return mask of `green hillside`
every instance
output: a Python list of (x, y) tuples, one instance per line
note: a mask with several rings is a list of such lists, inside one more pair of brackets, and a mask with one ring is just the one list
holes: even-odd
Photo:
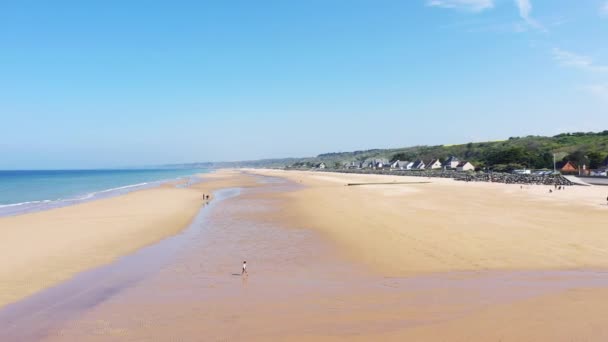
[(455, 145), (416, 146), (404, 148), (383, 150), (379, 149), (363, 151), (321, 154), (315, 158), (301, 158), (287, 166), (298, 168), (310, 167), (319, 162), (324, 162), (328, 168), (340, 168), (345, 163), (363, 161), (367, 159), (378, 158), (392, 160), (412, 160), (421, 159), (427, 161), (437, 158), (441, 160), (454, 156), (471, 162), (480, 169), (488, 168), (497, 171), (507, 171), (518, 168), (551, 169), (553, 165), (553, 155), (555, 154), (558, 162), (565, 161), (571, 161), (579, 165), (585, 164), (593, 168), (599, 167), (608, 155), (608, 130), (596, 133), (565, 133), (550, 137), (538, 136), (512, 137), (503, 141), (480, 142)]

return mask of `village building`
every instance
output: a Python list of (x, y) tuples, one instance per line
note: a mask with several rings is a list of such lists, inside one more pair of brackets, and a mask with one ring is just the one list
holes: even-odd
[(441, 169), (442, 167), (442, 163), (437, 159), (433, 159), (427, 166), (426, 164), (426, 169)]
[(361, 168), (368, 168), (373, 169), (375, 166), (375, 161), (372, 159), (367, 159), (361, 163)]
[(475, 168), (470, 162), (466, 161), (462, 161), (458, 163), (456, 167), (456, 170), (460, 172), (469, 171), (474, 171), (475, 169)]
[(361, 168), (361, 163), (354, 161), (349, 162), (351, 163), (346, 163), (345, 166), (346, 169), (357, 169)]
[(443, 163), (443, 167), (446, 169), (455, 169), (460, 162), (460, 161), (457, 157), (453, 156), (451, 156)]
[(362, 163), (360, 168), (378, 169), (389, 168), (391, 167), (391, 163), (386, 159), (367, 159)]
[(412, 168), (413, 169), (415, 169), (420, 170), (425, 169), (426, 164), (421, 160), (417, 160), (413, 163)]
[(577, 167), (572, 162), (568, 161), (561, 165), (559, 169), (561, 173), (571, 173), (569, 174), (577, 173), (578, 171)]
[(404, 170), (410, 162), (408, 161), (403, 161), (397, 160), (390, 164), (391, 168), (391, 169), (395, 169)]
[(378, 159), (374, 160), (374, 168), (377, 169), (390, 168), (390, 164), (388, 160), (384, 159)]
[(324, 169), (326, 168), (326, 164), (323, 162), (316, 164), (315, 168), (316, 167), (318, 169)]

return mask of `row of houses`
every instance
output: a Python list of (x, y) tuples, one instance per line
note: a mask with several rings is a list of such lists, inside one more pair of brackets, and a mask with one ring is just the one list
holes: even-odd
[(576, 174), (586, 176), (608, 176), (608, 156), (597, 169), (589, 169), (585, 164), (578, 166), (573, 162), (569, 161), (562, 163), (558, 165), (559, 169), (562, 174)]
[[(362, 169), (385, 170), (442, 170), (471, 171), (475, 170), (475, 166), (467, 161), (460, 161), (456, 156), (452, 156), (442, 162), (436, 158), (428, 162), (422, 160), (408, 161), (395, 160), (391, 162), (386, 159), (368, 159), (364, 161), (355, 161), (343, 164), (343, 169)], [(563, 174), (574, 174), (592, 176), (608, 176), (608, 156), (599, 168), (591, 170), (584, 165), (578, 166), (571, 161), (561, 162), (557, 164), (557, 169)], [(531, 175), (536, 175), (540, 176), (553, 174), (553, 170), (537, 170), (524, 169), (512, 171), (514, 174)], [(319, 169), (324, 169), (328, 166), (322, 162), (314, 166)]]
[[(383, 169), (398, 170), (436, 170), (441, 169), (463, 171), (471, 171), (475, 169), (474, 165), (467, 161), (461, 161), (456, 157), (453, 156), (442, 162), (438, 159), (434, 159), (428, 162), (422, 160), (408, 161), (397, 160), (390, 163), (387, 159), (370, 159), (360, 162), (352, 162), (342, 165), (346, 169), (372, 169), (379, 170)], [(321, 163), (317, 168), (325, 168), (325, 164)]]

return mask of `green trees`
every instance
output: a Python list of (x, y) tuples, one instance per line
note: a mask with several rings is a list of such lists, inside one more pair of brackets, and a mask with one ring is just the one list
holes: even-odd
[(598, 151), (592, 151), (587, 154), (589, 161), (589, 167), (592, 169), (599, 168), (602, 164), (606, 157), (606, 154), (602, 153)]
[(512, 137), (504, 141), (472, 142), (456, 145), (417, 146), (387, 150), (377, 149), (362, 151), (322, 154), (315, 158), (304, 158), (292, 161), (294, 166), (308, 167), (307, 162), (313, 161), (317, 163), (323, 160), (329, 166), (333, 166), (337, 162), (341, 163), (388, 157), (391, 162), (398, 160), (405, 160), (412, 161), (420, 159), (427, 162), (436, 158), (443, 160), (451, 156), (455, 156), (462, 160), (470, 161), (477, 167), (482, 169), (509, 170), (522, 168), (547, 169), (553, 169), (553, 157), (554, 153), (559, 160), (571, 161), (579, 165), (584, 164), (593, 169), (599, 167), (604, 159), (608, 154), (608, 130), (596, 133), (587, 133), (581, 132), (560, 134), (553, 137), (532, 136), (520, 137)]
[(391, 163), (397, 161), (397, 160), (404, 161), (414, 161), (412, 160), (416, 159), (416, 155), (414, 153), (408, 152), (403, 152), (395, 154), (390, 158), (390, 161)]
[(520, 163), (523, 164), (528, 164), (529, 160), (529, 157), (526, 151), (521, 147), (511, 147), (504, 149), (495, 149), (487, 151), (485, 158), (487, 165), (508, 164)]
[(540, 169), (544, 168), (551, 169), (553, 168), (553, 154), (548, 151), (546, 151), (539, 154), (538, 154), (537, 158), (532, 159), (534, 160), (533, 165), (532, 167), (536, 169)]

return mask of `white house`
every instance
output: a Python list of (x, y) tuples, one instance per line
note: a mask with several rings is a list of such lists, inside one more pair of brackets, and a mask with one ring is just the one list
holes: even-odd
[(464, 171), (471, 171), (475, 169), (475, 168), (471, 163), (466, 161), (462, 161), (457, 165), (456, 170), (461, 172)]
[(376, 161), (376, 168), (380, 169), (390, 167), (390, 162), (386, 159), (379, 159), (377, 160)]
[(375, 166), (375, 161), (372, 159), (368, 159), (361, 163), (361, 168), (374, 168)]
[(349, 163), (347, 163), (345, 164), (345, 168), (348, 169), (357, 169), (361, 168), (361, 164), (357, 162), (353, 161)]
[(406, 163), (404, 168), (405, 170), (409, 170), (413, 169), (414, 165), (414, 161), (410, 161)]
[(322, 162), (318, 164), (317, 163), (316, 168), (320, 169), (324, 169), (326, 168), (326, 164)]
[(403, 161), (397, 160), (398, 161), (394, 161), (391, 165), (391, 169), (399, 169), (401, 170), (406, 169), (407, 165), (411, 162), (407, 161)]
[(459, 163), (460, 162), (458, 158), (454, 156), (450, 156), (443, 164), (443, 167), (447, 169), (455, 169)]
[(438, 169), (442, 168), (442, 164), (441, 163), (438, 159), (433, 159), (427, 166), (426, 164), (426, 169)]
[(388, 160), (384, 159), (367, 159), (361, 164), (361, 168), (379, 169), (383, 168), (390, 167), (390, 164)]
[(413, 169), (425, 169), (426, 164), (421, 160), (416, 160), (413, 165), (412, 168)]

